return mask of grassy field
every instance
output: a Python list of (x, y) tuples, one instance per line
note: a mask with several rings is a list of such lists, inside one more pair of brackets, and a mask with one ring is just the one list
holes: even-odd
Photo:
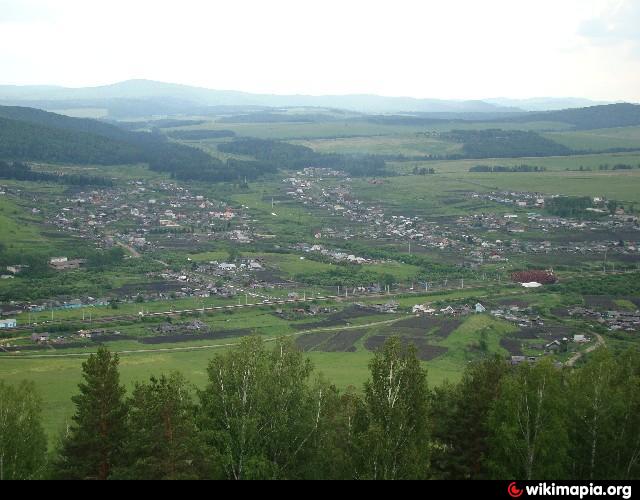
[(199, 125), (179, 128), (186, 130), (232, 130), (239, 136), (254, 137), (268, 139), (275, 139), (292, 140), (344, 138), (367, 136), (383, 136), (396, 135), (413, 136), (417, 133), (428, 131), (445, 132), (454, 129), (472, 129), (501, 128), (507, 130), (514, 130), (519, 129), (544, 131), (549, 130), (557, 131), (570, 129), (569, 125), (563, 123), (553, 122), (504, 123), (500, 122), (453, 122), (431, 123), (419, 126), (413, 125), (393, 125), (376, 123), (355, 119), (315, 122), (247, 123), (227, 123), (210, 121)]
[(640, 148), (640, 127), (622, 127), (620, 128), (614, 128), (584, 131), (556, 132), (552, 132), (544, 134), (547, 138), (576, 150), (605, 150), (611, 148)]
[(412, 135), (395, 135), (344, 138), (336, 139), (322, 139), (298, 141), (290, 141), (311, 148), (320, 153), (367, 154), (394, 155), (399, 153), (408, 156), (416, 156), (428, 154), (444, 155), (462, 153), (462, 145), (430, 137), (425, 137), (419, 134)]
[[(73, 412), (73, 406), (69, 398), (77, 392), (77, 385), (81, 380), (81, 366), (85, 356), (74, 357), (29, 359), (0, 357), (0, 379), (12, 384), (25, 380), (34, 381), (44, 401), (45, 425), (48, 434), (52, 440), (64, 427)], [(222, 352), (229, 347), (222, 346), (203, 350), (121, 354), (121, 373), (122, 381), (130, 391), (136, 381), (146, 380), (149, 376), (176, 371), (182, 372), (192, 384), (201, 388), (206, 382), (206, 368), (209, 360), (217, 352)], [(450, 349), (445, 358), (422, 363), (428, 369), (430, 385), (437, 385), (447, 380), (453, 381), (458, 380), (468, 359), (465, 353), (469, 345), (474, 342), (478, 328), (488, 328), (491, 333), (491, 349), (494, 350), (500, 330), (492, 326), (492, 321), (479, 318), (472, 318), (441, 343)], [(369, 376), (368, 364), (373, 354), (361, 348), (356, 352), (314, 352), (307, 354), (317, 371), (341, 389), (352, 387), (359, 391)], [(113, 344), (112, 349), (117, 350), (119, 346)]]

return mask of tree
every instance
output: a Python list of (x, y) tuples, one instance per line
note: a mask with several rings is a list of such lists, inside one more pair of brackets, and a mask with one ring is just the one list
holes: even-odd
[(47, 444), (41, 421), (41, 401), (35, 390), (33, 383), (23, 382), (16, 387), (9, 386), (0, 380), (0, 480), (22, 480), (39, 478), (45, 465)]
[(570, 429), (572, 441), (572, 452), (571, 457), (573, 461), (572, 477), (584, 479), (611, 478), (611, 474), (616, 472), (609, 469), (611, 461), (614, 457), (611, 448), (615, 441), (615, 435), (617, 431), (614, 420), (614, 412), (616, 407), (614, 400), (617, 392), (612, 385), (613, 367), (613, 361), (609, 353), (604, 350), (599, 350), (585, 365), (573, 375), (570, 385), (572, 422), (574, 422)]
[(604, 467), (609, 466), (608, 471), (598, 471), (599, 476), (623, 480), (640, 479), (640, 434), (638, 430), (640, 426), (640, 351), (636, 348), (627, 351), (617, 356), (614, 363), (610, 366), (612, 370), (609, 389), (612, 394), (608, 399), (611, 403), (612, 427), (611, 439), (606, 445), (610, 450), (602, 461)]
[(125, 467), (120, 468), (116, 476), (124, 478), (152, 480), (167, 479), (196, 479), (201, 476), (204, 460), (204, 456), (195, 424), (195, 405), (184, 377), (177, 372), (167, 377), (163, 375), (159, 379), (152, 377), (148, 383), (137, 383), (129, 402), (128, 435), (125, 448), (127, 460)]
[(500, 396), (500, 385), (510, 368), (499, 355), (468, 366), (460, 383), (454, 386), (446, 385), (435, 388), (431, 396), (431, 412), (433, 424), (433, 450), (432, 465), (438, 477), (444, 479), (486, 479), (490, 476), (486, 466), (490, 448), (490, 438), (489, 417), (494, 404)]
[(489, 421), (491, 436), (490, 466), (496, 479), (516, 478), (529, 480), (551, 477), (561, 479), (567, 475), (568, 450), (567, 421), (567, 398), (563, 386), (563, 374), (548, 360), (544, 360), (532, 365), (526, 363), (520, 366), (511, 374), (505, 378), (501, 386), (501, 393), (494, 406)]
[(125, 401), (125, 388), (120, 385), (118, 368), (119, 359), (117, 354), (113, 355), (105, 347), (100, 347), (96, 354), (92, 354), (82, 365), (84, 382), (79, 384), (80, 394), (71, 398), (76, 407), (76, 414), (71, 418), (73, 422), (63, 439), (58, 459), (54, 467), (54, 476), (63, 479), (108, 479), (111, 475), (113, 467), (121, 461), (126, 432), (127, 405)]
[(303, 357), (290, 340), (280, 339), (273, 351), (267, 351), (259, 337), (250, 337), (243, 340), (238, 348), (213, 359), (208, 368), (209, 383), (200, 394), (201, 409), (199, 413), (199, 425), (209, 449), (215, 458), (213, 473), (229, 479), (296, 478), (301, 474), (298, 469), (312, 452), (312, 439), (319, 430), (325, 407), (326, 393), (322, 385), (310, 389), (308, 382), (312, 369), (310, 362)]
[(426, 372), (420, 365), (415, 349), (412, 345), (403, 347), (398, 337), (392, 337), (386, 341), (381, 350), (376, 353), (370, 364), (371, 378), (365, 385), (364, 403), (356, 413), (354, 425), (354, 449), (355, 477), (365, 479), (385, 479), (426, 478), (428, 474), (428, 414)]

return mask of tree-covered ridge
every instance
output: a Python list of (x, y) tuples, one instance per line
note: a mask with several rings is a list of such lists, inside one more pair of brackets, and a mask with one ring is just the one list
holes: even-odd
[(196, 129), (194, 130), (179, 130), (169, 131), (165, 133), (169, 138), (180, 140), (201, 140), (234, 137), (236, 133), (230, 130), (216, 130)]
[(307, 147), (279, 141), (251, 138), (241, 138), (234, 141), (218, 145), (219, 150), (226, 153), (248, 155), (252, 156), (263, 162), (274, 165), (279, 168), (296, 169), (307, 167), (322, 167), (331, 168), (345, 172), (355, 176), (377, 176), (385, 174), (385, 162), (382, 158), (372, 155), (354, 155), (326, 154), (318, 153)]
[[(196, 392), (180, 374), (164, 375), (137, 384), (129, 396), (119, 381), (118, 357), (102, 347), (83, 364), (83, 380), (73, 401), (77, 409), (72, 422), (47, 465), (38, 401), (29, 385), (15, 390), (0, 383), (0, 413), (12, 416), (0, 421), (0, 455), (13, 478), (122, 479), (515, 479), (627, 480), (640, 478), (640, 352), (633, 350), (615, 355), (603, 347), (594, 353), (580, 369), (559, 368), (549, 360), (512, 366), (497, 356), (470, 364), (460, 382), (429, 389), (427, 373), (416, 357), (415, 348), (403, 344), (399, 338), (390, 338), (369, 362), (370, 377), (361, 392), (341, 392), (321, 376), (315, 376), (311, 365), (290, 339), (280, 338), (271, 349), (258, 337), (248, 337), (236, 347), (211, 359), (207, 372), (208, 381), (204, 389)], [(26, 417), (24, 440), (15, 440), (12, 433)]]
[(134, 145), (122, 142), (108, 137), (96, 135), (91, 133), (61, 129), (25, 122), (0, 117), (0, 157), (10, 160), (23, 161), (43, 161), (55, 163), (90, 164), (106, 165), (111, 164), (137, 163), (143, 160), (143, 155)]
[(620, 103), (616, 104), (603, 105), (555, 111), (551, 111), (536, 113), (530, 113), (512, 118), (510, 121), (525, 122), (537, 121), (554, 122), (561, 122), (570, 124), (579, 130), (591, 130), (596, 129), (635, 126), (640, 125), (640, 105), (627, 103)]
[(0, 161), (0, 179), (8, 179), (28, 181), (56, 183), (69, 185), (82, 186), (99, 186), (108, 187), (113, 185), (113, 182), (109, 179), (97, 176), (90, 176), (78, 174), (58, 174), (46, 172), (33, 171), (30, 166), (26, 164), (17, 162), (11, 163)]
[[(87, 164), (105, 165), (147, 163), (152, 170), (170, 173), (173, 177), (183, 180), (199, 180), (211, 182), (232, 181), (243, 179), (252, 179), (277, 170), (277, 166), (256, 162), (244, 162), (233, 160), (223, 162), (199, 149), (169, 141), (162, 133), (130, 132), (111, 125), (93, 120), (71, 118), (28, 108), (0, 107), (0, 157), (8, 160), (21, 161), (44, 161), (54, 163)], [(1, 118), (6, 115), (12, 118)]]
[(443, 134), (442, 137), (451, 141), (463, 144), (463, 150), (467, 158), (499, 158), (522, 157), (564, 156), (573, 153), (571, 149), (531, 131), (488, 129), (486, 130), (454, 130), (447, 134)]

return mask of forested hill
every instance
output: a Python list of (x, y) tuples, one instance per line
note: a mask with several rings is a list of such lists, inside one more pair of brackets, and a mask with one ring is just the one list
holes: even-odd
[(141, 151), (133, 145), (98, 135), (88, 133), (55, 128), (0, 117), (0, 159), (27, 161), (43, 161), (55, 163), (90, 164), (112, 164), (135, 163), (143, 161), (143, 156)]
[(526, 122), (536, 121), (557, 122), (566, 123), (572, 125), (579, 130), (590, 130), (594, 129), (619, 127), (636, 126), (640, 125), (640, 104), (620, 103), (618, 104), (603, 105), (581, 108), (535, 113), (530, 113), (512, 117), (507, 121)]
[(131, 141), (131, 134), (125, 130), (114, 125), (91, 119), (74, 118), (33, 108), (12, 106), (0, 106), (0, 117), (2, 118), (26, 122), (37, 125), (75, 132), (88, 133), (119, 140), (127, 141)]
[(165, 135), (153, 132), (134, 132), (94, 120), (73, 118), (29, 108), (0, 106), (0, 160), (105, 165), (147, 163), (152, 170), (168, 172), (176, 179), (214, 182), (253, 179), (282, 168), (300, 168), (310, 164), (326, 166), (346, 171), (353, 175), (380, 175), (384, 173), (385, 161), (375, 157), (316, 153), (309, 148), (273, 141), (246, 139), (226, 145), (229, 149), (223, 151), (251, 155), (256, 159), (248, 161), (232, 159), (223, 162), (199, 149), (169, 141)]
[(154, 133), (132, 132), (94, 120), (73, 118), (29, 108), (0, 106), (0, 159), (19, 161), (41, 161), (57, 163), (108, 165), (147, 163), (151, 169), (170, 172), (176, 177), (190, 178), (191, 173), (197, 172), (199, 177), (211, 180), (232, 180), (248, 174), (244, 170), (236, 172), (217, 159), (198, 149), (168, 141), (164, 135)]

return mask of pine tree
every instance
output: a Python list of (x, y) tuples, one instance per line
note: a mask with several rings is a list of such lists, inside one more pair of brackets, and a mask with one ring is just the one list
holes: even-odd
[(95, 479), (104, 480), (110, 478), (113, 468), (122, 458), (123, 446), (126, 435), (127, 406), (125, 400), (125, 388), (119, 384), (119, 359), (117, 354), (113, 355), (105, 348), (101, 347), (96, 354), (92, 354), (82, 366), (84, 382), (79, 384), (80, 394), (71, 398), (76, 407), (76, 413), (72, 418), (73, 422), (63, 439), (59, 456), (54, 467), (54, 476), (63, 479)]
[(45, 465), (47, 447), (46, 438), (41, 421), (41, 401), (35, 391), (33, 383), (24, 382), (16, 387), (9, 386), (0, 380), (0, 480), (22, 480), (40, 478)]
[(489, 415), (500, 393), (500, 385), (510, 366), (498, 356), (468, 366), (459, 385), (445, 385), (435, 388), (432, 394), (432, 413), (434, 449), (433, 466), (438, 477), (444, 479), (488, 479), (487, 460), (490, 442)]
[(115, 477), (124, 478), (152, 480), (165, 479), (198, 479), (204, 468), (204, 456), (195, 424), (195, 405), (184, 377), (176, 372), (167, 377), (163, 375), (159, 379), (152, 377), (149, 382), (136, 385), (129, 403), (130, 408), (128, 422), (129, 431), (125, 449), (126, 465), (118, 469)]

